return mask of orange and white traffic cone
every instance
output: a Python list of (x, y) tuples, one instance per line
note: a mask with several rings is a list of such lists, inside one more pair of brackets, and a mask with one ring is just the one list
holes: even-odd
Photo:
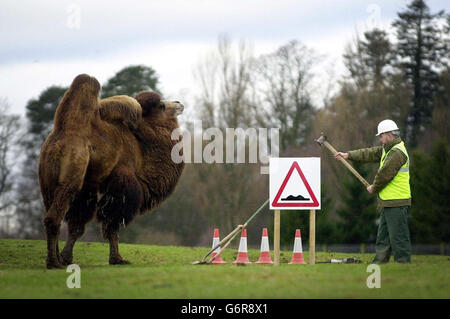
[(302, 246), (301, 236), (300, 229), (296, 229), (295, 239), (294, 244), (293, 254), (291, 262), (288, 264), (306, 264), (303, 257)]
[(247, 243), (247, 233), (246, 229), (243, 229), (242, 231), (241, 238), (239, 246), (237, 259), (232, 263), (235, 264), (240, 263), (247, 264), (251, 264), (251, 263), (248, 258)]
[(271, 260), (270, 253), (269, 245), (267, 228), (263, 228), (262, 238), (261, 245), (259, 260), (254, 263), (259, 264), (273, 264), (273, 261)]
[[(214, 230), (213, 242), (212, 247), (213, 248), (218, 245), (220, 241), (219, 234), (219, 230), (220, 229), (216, 228)], [(223, 260), (221, 255), (220, 255), (214, 260), (213, 260), (212, 264), (226, 264), (228, 263)], [(217, 248), (217, 249), (212, 252), (211, 259), (215, 257), (220, 251), (220, 247)]]

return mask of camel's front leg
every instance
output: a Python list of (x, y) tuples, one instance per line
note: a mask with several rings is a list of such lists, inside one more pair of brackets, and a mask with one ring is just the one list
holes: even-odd
[(109, 240), (110, 248), (109, 264), (113, 265), (118, 264), (130, 264), (130, 262), (128, 261), (123, 259), (119, 253), (119, 229), (120, 229), (119, 225), (112, 225), (110, 224), (108, 225), (104, 223), (102, 225), (102, 229), (104, 237)]
[(73, 249), (76, 242), (85, 232), (86, 225), (93, 217), (97, 208), (97, 185), (85, 184), (73, 202), (65, 218), (68, 224), (68, 236), (66, 244), (61, 253), (61, 259), (63, 264), (67, 265), (73, 263)]

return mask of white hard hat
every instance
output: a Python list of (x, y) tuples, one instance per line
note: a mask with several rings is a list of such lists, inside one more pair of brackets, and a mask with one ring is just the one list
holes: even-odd
[(381, 121), (378, 125), (378, 133), (375, 135), (377, 136), (381, 135), (380, 134), (392, 131), (399, 130), (395, 122), (389, 119), (388, 119)]

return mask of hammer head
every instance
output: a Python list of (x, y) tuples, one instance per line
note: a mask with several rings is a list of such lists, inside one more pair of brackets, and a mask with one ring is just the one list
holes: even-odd
[(320, 137), (319, 138), (315, 140), (320, 146), (322, 146), (324, 142), (325, 141), (327, 140), (327, 136), (322, 132)]

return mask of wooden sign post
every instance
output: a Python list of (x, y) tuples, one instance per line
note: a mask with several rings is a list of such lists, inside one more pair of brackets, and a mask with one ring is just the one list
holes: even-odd
[(311, 265), (315, 265), (315, 234), (316, 224), (315, 211), (320, 209), (320, 158), (271, 158), (269, 170), (270, 172), (270, 209), (274, 209), (274, 266), (280, 265), (280, 210), (309, 210), (310, 214), (309, 224), (309, 260)]
[(315, 210), (310, 210), (310, 219), (309, 224), (310, 228), (309, 233), (309, 256), (310, 264), (313, 265), (315, 264), (315, 216)]
[(280, 264), (280, 210), (275, 210), (274, 213), (274, 265), (277, 266)]

